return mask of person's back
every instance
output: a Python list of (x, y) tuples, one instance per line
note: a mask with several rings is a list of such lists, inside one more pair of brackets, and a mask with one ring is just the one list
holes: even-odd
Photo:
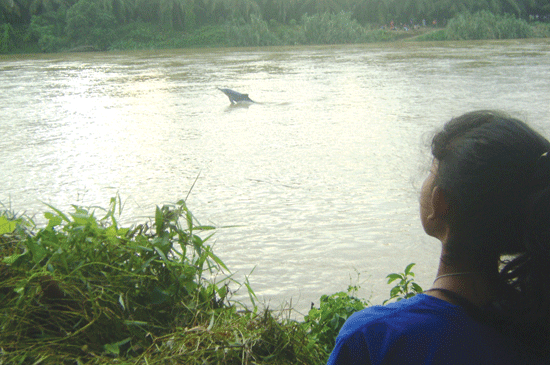
[(464, 308), (425, 294), (420, 294), (412, 298), (383, 306), (372, 306), (352, 315), (341, 330), (334, 350), (328, 364), (406, 364), (410, 365), (421, 364), (501, 364), (506, 365), (541, 364), (545, 363), (523, 352), (517, 343), (499, 333), (495, 329), (472, 318)]
[(420, 218), (425, 232), (441, 242), (440, 264), (432, 287), (416, 297), (383, 307), (368, 308), (350, 317), (339, 334), (328, 364), (527, 364), (550, 363), (550, 216), (550, 142), (523, 122), (497, 112), (477, 111), (452, 119), (432, 139), (433, 164), (420, 193)]

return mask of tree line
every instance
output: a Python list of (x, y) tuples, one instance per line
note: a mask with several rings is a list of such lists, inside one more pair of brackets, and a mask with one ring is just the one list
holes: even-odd
[(116, 38), (122, 27), (132, 24), (149, 24), (163, 31), (192, 32), (205, 27), (232, 23), (249, 24), (258, 19), (269, 24), (295, 25), (308, 16), (348, 14), (351, 21), (373, 28), (394, 22), (398, 24), (423, 23), (431, 24), (435, 20), (439, 25), (460, 14), (484, 11), (497, 15), (508, 15), (525, 20), (548, 20), (550, 16), (550, 3), (546, 0), (0, 0), (0, 52), (4, 52), (22, 42), (36, 43), (40, 41), (55, 49), (55, 44), (84, 35), (105, 39), (106, 44)]
[(187, 30), (208, 24), (218, 24), (234, 19), (241, 19), (248, 21), (252, 15), (258, 16), (267, 21), (272, 20), (285, 24), (293, 20), (298, 21), (305, 14), (350, 12), (353, 18), (363, 25), (367, 23), (386, 24), (392, 20), (403, 23), (412, 21), (449, 19), (460, 13), (466, 12), (473, 13), (483, 10), (487, 10), (494, 14), (511, 14), (524, 19), (550, 16), (550, 3), (546, 0), (0, 0), (0, 24), (7, 23), (14, 25), (29, 25), (34, 17), (53, 12), (66, 12), (73, 7), (96, 7), (111, 16), (111, 20), (121, 24), (138, 21), (160, 24), (168, 29)]

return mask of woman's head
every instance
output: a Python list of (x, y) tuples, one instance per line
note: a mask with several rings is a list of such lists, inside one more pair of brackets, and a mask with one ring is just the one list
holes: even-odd
[[(541, 205), (532, 201), (550, 188), (550, 157), (545, 154), (550, 151), (550, 144), (547, 140), (524, 123), (518, 120), (494, 111), (475, 111), (450, 120), (432, 139), (432, 154), (438, 166), (434, 182), (443, 192), (449, 203), (448, 219), (451, 229), (449, 245), (450, 253), (491, 257), (524, 252), (526, 229), (532, 219), (533, 205)], [(536, 214), (545, 214), (550, 218), (550, 199), (546, 199), (546, 208)], [(550, 232), (550, 219), (546, 227)]]
[[(513, 336), (526, 348), (547, 358), (550, 354), (550, 256), (550, 142), (524, 123), (501, 113), (490, 111), (475, 111), (450, 120), (432, 139), (432, 152), (434, 159), (431, 176), (427, 180), (428, 188), (423, 188), (421, 203), (431, 190), (430, 206), (421, 211), (424, 219), (432, 212), (439, 209), (442, 225), (447, 229), (442, 260), (466, 263), (471, 267), (492, 273), (502, 255), (509, 255), (495, 277), (495, 296), (486, 319), (502, 332)], [(428, 233), (437, 232), (438, 224), (424, 228)], [(437, 205), (437, 196), (444, 204)]]

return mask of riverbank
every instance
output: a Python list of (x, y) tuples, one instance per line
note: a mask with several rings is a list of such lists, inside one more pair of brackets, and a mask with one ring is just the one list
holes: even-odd
[[(120, 197), (114, 197), (108, 209), (75, 207), (73, 212), (65, 213), (51, 206), (45, 214), (48, 224), (40, 229), (31, 220), (6, 210), (0, 213), (0, 290), (2, 311), (0, 341), (2, 348), (0, 359), (1, 363), (82, 364), (102, 364), (115, 361), (119, 364), (201, 364), (205, 363), (318, 364), (325, 362), (334, 344), (334, 339), (347, 317), (370, 304), (353, 296), (358, 287), (351, 286), (345, 291), (321, 297), (318, 307), (313, 307), (303, 321), (290, 320), (291, 307), (273, 311), (260, 305), (248, 281), (238, 283), (220, 258), (214, 254), (209, 242), (215, 227), (199, 225), (183, 201), (156, 208), (154, 217), (147, 222), (130, 227), (120, 227), (117, 222), (121, 204)], [(398, 278), (390, 300), (412, 295), (422, 290), (412, 282), (411, 263)], [(247, 291), (252, 303), (251, 307), (232, 300), (235, 289)]]
[(537, 38), (550, 37), (550, 23), (530, 22), (508, 15), (496, 15), (483, 11), (473, 14), (461, 14), (449, 20), (444, 27), (437, 27), (416, 25), (384, 26), (372, 24), (361, 25), (353, 18), (351, 13), (342, 12), (337, 14), (323, 13), (303, 16), (298, 23), (294, 20), (284, 24), (273, 20), (266, 21), (259, 17), (251, 16), (248, 22), (234, 20), (221, 24), (204, 26), (191, 30), (167, 30), (159, 25), (145, 22), (135, 22), (119, 25), (115, 23), (103, 24), (104, 18), (95, 19), (100, 15), (93, 13), (85, 15), (90, 20), (85, 24), (71, 25), (78, 20), (73, 20), (70, 12), (65, 16), (40, 16), (30, 26), (15, 28), (6, 23), (0, 26), (0, 53), (74, 52), (91, 51), (111, 51), (219, 47), (254, 47), (269, 46), (342, 44), (405, 41), (430, 41), (492, 39)]

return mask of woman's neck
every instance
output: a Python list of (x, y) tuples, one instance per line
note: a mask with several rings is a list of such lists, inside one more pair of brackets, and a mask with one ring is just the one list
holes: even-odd
[(495, 297), (498, 262), (496, 260), (494, 265), (485, 265), (481, 270), (479, 265), (471, 265), (471, 259), (467, 262), (463, 260), (451, 260), (443, 249), (437, 274), (431, 289), (427, 290), (426, 294), (445, 300), (454, 304), (458, 304), (451, 298), (442, 291), (436, 289), (443, 289), (451, 291), (466, 299), (476, 306), (483, 306), (488, 303)]

